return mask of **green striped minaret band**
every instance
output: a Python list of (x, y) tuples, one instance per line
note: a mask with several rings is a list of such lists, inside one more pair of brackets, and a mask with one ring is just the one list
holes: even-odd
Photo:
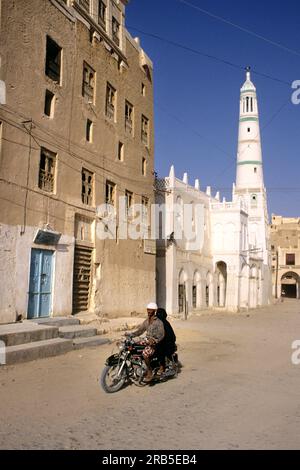
[(255, 121), (258, 122), (258, 117), (243, 117), (245, 118), (240, 118), (239, 122)]
[(256, 161), (252, 160), (254, 161), (248, 160), (250, 161), (243, 161), (236, 163), (239, 165), (251, 164), (256, 165), (262, 165), (262, 162), (260, 161)]
[(250, 93), (256, 93), (256, 90), (252, 90), (248, 89), (250, 90), (245, 90), (241, 91), (241, 94)]

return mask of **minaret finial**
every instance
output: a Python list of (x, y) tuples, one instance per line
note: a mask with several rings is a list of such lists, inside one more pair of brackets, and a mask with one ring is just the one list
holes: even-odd
[(251, 68), (252, 67), (248, 66), (245, 68), (246, 72), (246, 80), (249, 80), (249, 82), (251, 78), (250, 75)]

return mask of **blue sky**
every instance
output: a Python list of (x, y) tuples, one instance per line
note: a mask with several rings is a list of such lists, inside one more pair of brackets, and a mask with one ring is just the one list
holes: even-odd
[[(167, 176), (171, 163), (175, 164), (176, 176), (181, 177), (187, 170), (191, 184), (198, 177), (203, 190), (208, 184), (230, 199), (232, 183), (235, 179), (235, 167), (237, 143), (239, 103), (239, 90), (245, 78), (243, 67), (250, 65), (253, 71), (252, 75), (258, 94), (263, 153), (265, 182), (268, 192), (268, 212), (290, 216), (300, 216), (300, 105), (296, 106), (291, 103), (291, 83), (295, 80), (300, 80), (300, 3), (295, 0), (276, 2), (254, 0), (250, 3), (233, 0), (186, 0), (197, 6), (294, 51), (290, 51), (249, 34), (199, 11), (177, 0), (131, 0), (127, 7), (126, 18), (127, 27), (132, 35), (140, 37), (142, 46), (154, 62), (155, 120), (155, 166), (159, 176)], [(169, 40), (236, 64), (240, 69), (179, 48), (136, 31), (134, 28)], [(265, 78), (258, 74), (264, 74), (287, 83)]]

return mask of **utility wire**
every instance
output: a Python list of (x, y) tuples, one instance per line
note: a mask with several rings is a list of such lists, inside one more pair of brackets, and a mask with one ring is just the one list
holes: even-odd
[[(242, 64), (237, 64), (217, 56), (210, 54), (204, 52), (190, 47), (158, 35), (156, 34), (150, 33), (131, 26), (127, 26), (128, 28), (141, 34), (153, 38), (170, 45), (207, 58), (224, 64), (239, 70), (245, 70), (245, 68)], [(290, 87), (291, 83), (282, 79), (260, 72), (254, 69), (250, 69), (253, 73), (264, 78), (281, 83)]]
[(290, 48), (278, 42), (272, 40), (251, 30), (241, 26), (228, 20), (225, 18), (215, 14), (196, 5), (186, 0), (175, 0), (178, 2), (199, 11), (204, 14), (220, 21), (244, 32), (266, 42), (285, 51), (295, 55), (300, 56), (300, 52), (296, 50)]

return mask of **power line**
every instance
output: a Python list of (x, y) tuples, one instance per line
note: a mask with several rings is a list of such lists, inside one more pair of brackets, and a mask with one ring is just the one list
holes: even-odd
[(300, 52), (290, 48), (282, 44), (272, 40), (251, 30), (232, 22), (223, 17), (219, 16), (192, 3), (186, 0), (175, 0), (198, 11), (204, 14), (220, 21), (242, 31), (268, 43), (285, 51), (295, 55), (300, 56)]
[[(114, 165), (116, 166), (120, 163), (116, 161), (89, 149), (85, 146), (79, 144), (61, 135), (56, 133), (55, 136), (44, 127), (39, 122), (33, 121), (34, 125), (44, 133), (50, 137), (51, 143), (45, 139), (44, 142), (51, 144), (52, 146), (55, 141), (56, 146), (66, 152), (70, 154), (69, 144), (72, 144), (72, 146), (77, 148), (81, 151), (85, 152), (93, 157), (97, 157), (107, 161), (109, 165)], [(24, 120), (29, 120), (28, 116), (26, 116), (12, 108), (8, 104), (3, 109), (11, 114), (17, 115)], [(85, 159), (80, 156), (76, 154), (74, 154), (82, 160), (91, 165), (97, 166), (97, 164), (93, 161)], [(99, 168), (108, 172), (110, 172), (116, 176), (120, 175), (119, 174), (98, 165)], [(124, 178), (139, 184), (142, 182), (132, 178), (124, 177)], [(132, 167), (126, 164), (126, 169), (136, 171), (137, 169), (136, 167)], [(63, 142), (65, 142), (69, 145), (64, 148), (63, 143), (59, 143), (57, 139), (59, 139)], [(19, 125), (15, 125), (16, 128), (24, 131), (23, 127)], [(15, 123), (10, 122), (11, 125), (14, 125)], [(3, 117), (3, 121), (8, 122), (4, 119)]]
[(197, 130), (193, 128), (184, 120), (176, 115), (171, 113), (161, 106), (162, 105), (157, 104), (155, 106), (159, 108), (167, 115), (179, 123), (184, 125), (188, 130), (189, 131), (202, 139), (207, 141), (210, 145), (214, 147), (222, 153), (226, 155), (232, 159), (232, 155), (221, 147), (214, 143), (211, 139), (197, 131)]
[[(107, 174), (109, 174), (118, 179), (120, 179), (120, 174), (95, 162), (85, 158), (80, 154), (80, 155), (75, 152), (68, 149), (68, 147), (58, 142), (56, 138), (48, 132), (45, 131), (42, 126), (41, 126), (33, 120), (33, 124), (43, 132), (49, 135), (50, 141), (41, 136), (32, 133), (32, 137), (39, 147), (43, 146), (40, 142), (50, 145), (55, 147), (59, 150), (61, 150), (82, 163), (83, 162), (92, 167), (98, 169)], [(144, 182), (141, 178), (141, 180), (134, 179), (126, 176), (122, 176), (122, 180), (127, 180), (133, 184), (141, 186)], [(22, 126), (15, 124), (1, 116), (1, 120), (21, 131), (26, 132)], [(60, 155), (60, 161), (64, 164), (69, 167), (76, 172), (81, 173), (81, 170), (79, 170), (72, 165), (68, 164)], [(90, 153), (94, 156), (96, 155), (101, 158), (108, 160), (110, 164), (117, 162), (112, 161), (105, 157), (101, 157), (95, 152), (89, 150), (88, 153)], [(146, 192), (141, 193), (134, 191), (137, 196), (146, 196), (150, 197), (150, 193)], [(86, 149), (74, 143), (71, 144), (75, 147), (78, 147), (81, 151)], [(19, 145), (29, 148), (29, 146), (23, 143)], [(126, 167), (130, 170), (136, 170), (136, 168), (130, 167)], [(104, 185), (105, 176), (101, 174)], [(59, 138), (64, 140), (68, 140), (61, 137)], [(12, 114), (18, 114), (16, 111)], [(120, 192), (124, 192), (124, 191), (119, 190)], [(15, 144), (19, 143), (14, 142)], [(40, 141), (39, 143), (37, 139)], [(3, 139), (6, 140), (10, 139)], [(36, 148), (33, 149), (37, 150)]]
[[(243, 65), (237, 64), (227, 60), (211, 54), (209, 54), (174, 41), (152, 33), (146, 32), (137, 28), (130, 26), (126, 26), (129, 28), (137, 32), (146, 36), (151, 37), (158, 40), (176, 47), (187, 51), (210, 59), (224, 64), (239, 70), (245, 70), (245, 67)], [(264, 78), (281, 83), (290, 87), (291, 83), (281, 79), (258, 71), (254, 69), (251, 69), (253, 73)]]

